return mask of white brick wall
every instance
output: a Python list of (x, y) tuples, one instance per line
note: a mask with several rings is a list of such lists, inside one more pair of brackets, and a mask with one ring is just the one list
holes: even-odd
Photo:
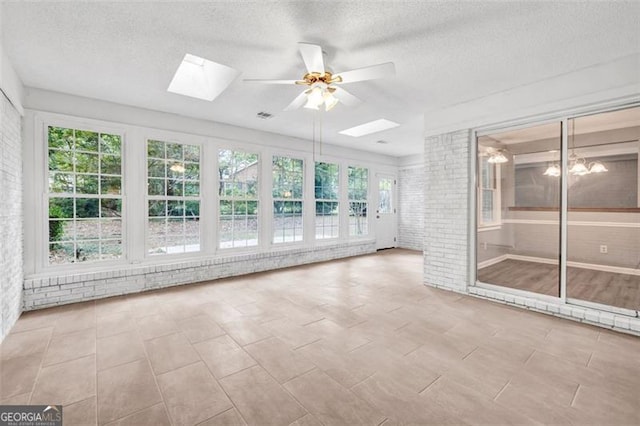
[(471, 131), (464, 130), (426, 138), (425, 143), (424, 248), (424, 282), (428, 285), (447, 288), (456, 291), (466, 292), (468, 284), (469, 249), (469, 154)]
[(22, 252), (23, 243), (22, 204), (22, 155), (21, 132), (21, 118), (18, 112), (1, 91), (0, 94), (0, 242), (0, 343), (9, 331), (21, 313), (21, 299), (23, 275)]
[(398, 238), (398, 247), (423, 251), (424, 242), (424, 219), (425, 173), (424, 166), (413, 166), (406, 168), (400, 168), (398, 175), (398, 203), (399, 207)]
[(84, 273), (74, 275), (27, 279), (24, 282), (24, 310), (30, 310), (88, 300), (178, 285), (186, 284), (251, 273), (353, 256), (375, 252), (375, 241), (362, 241), (323, 246), (312, 248), (294, 248), (263, 253), (235, 255), (202, 260), (142, 267), (103, 272)]

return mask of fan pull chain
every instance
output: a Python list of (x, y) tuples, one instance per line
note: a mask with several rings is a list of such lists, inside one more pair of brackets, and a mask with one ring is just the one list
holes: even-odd
[(312, 151), (314, 164), (315, 164), (316, 156), (316, 117), (317, 116), (313, 115), (312, 122)]
[(322, 124), (323, 126), (322, 117), (322, 113), (320, 110), (318, 113), (320, 117), (319, 136), (319, 152), (320, 156), (324, 155), (322, 153)]

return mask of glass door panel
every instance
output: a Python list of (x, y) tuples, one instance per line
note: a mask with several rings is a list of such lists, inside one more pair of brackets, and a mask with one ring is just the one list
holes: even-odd
[(567, 298), (632, 310), (640, 310), (640, 198), (638, 156), (640, 145), (640, 108), (637, 107), (576, 118), (568, 121), (568, 222), (567, 235), (568, 239)]
[(561, 122), (547, 124), (506, 131), (478, 137), (477, 180), (477, 279), (481, 282), (556, 297), (560, 296), (559, 271), (561, 176)]

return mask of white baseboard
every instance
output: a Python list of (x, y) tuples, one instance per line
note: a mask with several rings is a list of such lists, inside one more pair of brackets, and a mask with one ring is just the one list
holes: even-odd
[(483, 261), (478, 263), (478, 266), (477, 264), (478, 269), (482, 269), (487, 267), (501, 262), (508, 259), (508, 255), (505, 254), (500, 256)]
[[(557, 265), (559, 260), (555, 259), (511, 254), (506, 254), (478, 263), (478, 269), (482, 269), (489, 266), (493, 265), (508, 259), (539, 263)], [(630, 275), (640, 276), (640, 269), (622, 267), (588, 263), (569, 261), (566, 264), (571, 267), (586, 269)]]

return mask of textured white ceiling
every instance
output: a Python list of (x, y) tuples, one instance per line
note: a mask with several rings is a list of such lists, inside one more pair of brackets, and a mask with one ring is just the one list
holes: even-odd
[[(241, 78), (300, 78), (305, 71), (295, 43), (302, 41), (321, 44), (326, 52), (326, 62), (334, 72), (390, 61), (396, 63), (396, 78), (344, 85), (365, 102), (356, 108), (337, 107), (323, 116), (323, 139), (330, 143), (398, 156), (422, 152), (423, 113), (475, 99), (615, 59), (640, 51), (640, 2), (529, 2), (325, 1), (229, 2), (155, 2), (127, 3), (117, 2), (3, 3), (2, 23), (5, 49), (25, 85), (311, 139), (313, 113), (307, 110), (281, 111), (301, 90), (293, 86), (264, 86), (242, 83)], [(184, 53), (191, 53), (239, 69), (243, 75), (211, 103), (168, 93), (166, 89)], [(340, 130), (383, 117), (403, 124), (398, 128), (356, 139), (336, 133)], [(271, 120), (259, 120), (255, 116), (260, 110), (275, 114)], [(381, 139), (390, 142), (386, 145), (374, 143)]]

